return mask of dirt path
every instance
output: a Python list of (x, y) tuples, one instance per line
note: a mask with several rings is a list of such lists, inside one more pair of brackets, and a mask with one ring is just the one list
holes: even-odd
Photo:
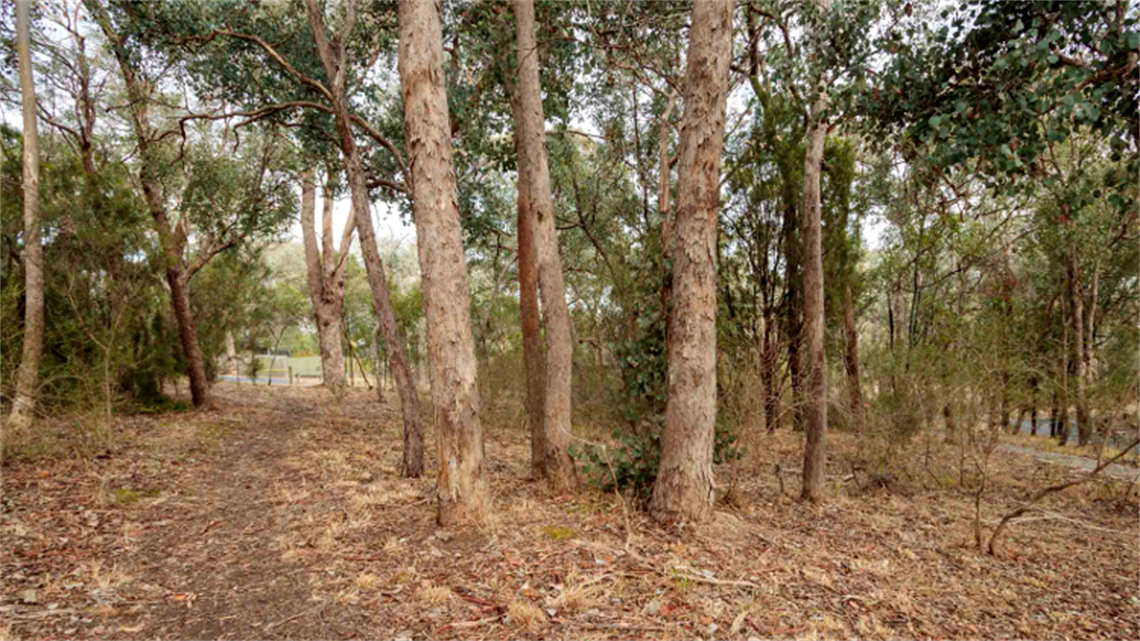
[[(307, 563), (283, 564), (279, 540), (292, 536), (300, 547), (315, 545), (314, 536), (295, 532), (342, 515), (315, 513), (305, 506), (289, 504), (289, 489), (306, 485), (305, 473), (289, 462), (303, 445), (296, 438), (309, 424), (326, 422), (332, 417), (311, 399), (280, 392), (270, 396), (258, 390), (220, 387), (213, 410), (171, 416), (138, 433), (136, 441), (98, 459), (66, 470), (17, 472), (15, 479), (5, 478), (6, 497), (19, 485), (34, 492), (24, 497), (35, 503), (5, 512), (5, 529), (21, 536), (3, 563), (6, 593), (16, 592), (17, 602), (0, 604), (0, 618), (50, 625), (63, 636), (233, 639), (294, 637), (321, 638), (344, 636), (324, 623), (315, 605), (312, 575), (323, 571)], [(74, 538), (45, 535), (61, 528), (75, 533)], [(86, 609), (66, 607), (76, 600), (90, 604)]]
[[(1089, 457), (1051, 452), (1008, 443), (1003, 443), (998, 446), (1000, 450), (1013, 453), (1026, 455), (1045, 462), (1090, 472), (1097, 468), (1097, 461)], [(1109, 465), (1102, 471), (1104, 475), (1128, 481), (1135, 480), (1140, 472), (1137, 468), (1114, 463)]]

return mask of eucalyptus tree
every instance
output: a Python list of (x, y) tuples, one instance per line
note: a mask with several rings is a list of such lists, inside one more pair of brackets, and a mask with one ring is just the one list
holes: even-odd
[[(237, 130), (229, 127), (219, 132), (207, 119), (195, 141), (185, 125), (195, 114), (169, 107), (170, 99), (163, 92), (171, 84), (168, 75), (176, 66), (147, 65), (146, 56), (154, 54), (139, 37), (136, 26), (130, 19), (131, 6), (104, 7), (96, 0), (88, 0), (85, 5), (99, 26), (118, 64), (129, 101), (127, 114), (138, 155), (138, 181), (164, 252), (166, 278), (187, 364), (193, 403), (201, 407), (208, 399), (206, 370), (191, 309), (190, 287), (193, 277), (218, 254), (247, 242), (274, 235), (295, 209), (295, 200), (282, 171), (284, 148), (265, 132), (241, 144)], [(234, 149), (225, 149), (232, 137)]]
[(670, 257), (673, 263), (673, 308), (669, 320), (670, 327), (668, 388), (669, 392), (661, 461), (650, 507), (656, 519), (702, 522), (711, 516), (714, 497), (712, 464), (716, 409), (716, 300), (717, 224), (720, 205), (720, 177), (730, 65), (732, 61), (733, 0), (712, 0), (693, 4), (685, 88), (677, 204)]
[[(387, 9), (358, 12), (355, 0), (335, 5), (313, 1), (305, 3), (303, 15), (299, 5), (214, 4), (174, 3), (131, 8), (137, 29), (150, 29), (150, 38), (173, 58), (180, 49), (189, 57), (188, 68), (204, 92), (221, 93), (229, 102), (238, 104), (242, 125), (261, 120), (298, 128), (306, 151), (313, 153), (332, 147), (339, 151), (352, 203), (346, 236), (354, 226), (358, 233), (376, 314), (384, 335), (386, 350), (400, 393), (404, 423), (404, 474), (415, 478), (423, 473), (423, 439), (417, 392), (398, 331), (372, 223), (371, 188), (381, 186), (393, 192), (408, 194), (410, 188), (398, 178), (409, 174), (396, 143), (357, 111), (377, 106), (377, 88), (364, 80), (381, 55), (391, 56), (392, 14)], [(368, 150), (356, 139), (359, 132), (384, 149), (389, 170), (370, 171)], [(198, 115), (204, 118), (224, 117), (223, 113)], [(331, 34), (325, 17), (335, 20)], [(248, 64), (233, 65), (235, 58)]]
[[(931, 163), (947, 172), (972, 172), (984, 177), (989, 188), (999, 193), (1046, 194), (1057, 203), (1050, 223), (1067, 229), (1091, 214), (1093, 202), (1104, 200), (1126, 218), (1135, 210), (1135, 192), (1129, 188), (1140, 164), (1140, 120), (1136, 86), (1140, 82), (1138, 17), (1126, 1), (1099, 3), (1030, 2), (1006, 3), (981, 0), (941, 10), (938, 29), (931, 29), (927, 23), (909, 22), (887, 32), (883, 38), (893, 55), (865, 109), (874, 132), (903, 133)], [(1093, 287), (1079, 266), (1078, 247), (1072, 242), (1057, 266), (1066, 291), (1062, 315), (1072, 327), (1071, 373), (1082, 440), (1091, 434), (1085, 391), (1086, 293)], [(1112, 161), (1123, 164), (1098, 177), (1094, 186), (1085, 167), (1074, 173), (1062, 171), (1055, 161), (1058, 147), (1083, 131), (1105, 142)]]
[(545, 386), (543, 400), (542, 456), (538, 467), (557, 489), (571, 488), (574, 484), (575, 469), (567, 451), (572, 427), (571, 394), (573, 344), (571, 323), (559, 252), (545, 134), (545, 120), (540, 83), (537, 44), (535, 38), (535, 13), (533, 0), (516, 0), (513, 4), (517, 29), (518, 86), (516, 126), (519, 130), (519, 172), (525, 183), (527, 217), (533, 221), (533, 239), (546, 333)]
[(313, 169), (307, 168), (301, 172), (302, 192), (300, 219), (305, 256), (307, 283), (317, 331), (323, 383), (337, 399), (342, 398), (346, 390), (345, 372), (341, 336), (341, 312), (344, 304), (345, 270), (354, 226), (346, 225), (338, 250), (333, 243), (333, 208), (335, 197), (335, 173), (329, 172), (322, 195), (322, 236), (318, 245), (315, 225), (316, 189)]
[(457, 202), (450, 123), (443, 65), (444, 57), (439, 9), (434, 3), (402, 0), (398, 3), (399, 41), (399, 71), (404, 108), (405, 136), (413, 195), (413, 213), (416, 226), (426, 315), (432, 399), (436, 422), (440, 469), (437, 490), (438, 509), (437, 518), (441, 526), (476, 521), (483, 519), (488, 498), (483, 469), (484, 448), (482, 427), (479, 414), (480, 396), (476, 378), (477, 369), (471, 325), (461, 227)]
[(37, 107), (30, 46), (29, 0), (21, 0), (16, 4), (17, 24), (17, 45), (23, 125), (22, 147), (23, 175), (22, 190), (24, 248), (22, 253), (25, 278), (25, 304), (23, 345), (15, 396), (8, 421), (15, 430), (29, 427), (34, 421), (43, 343), (44, 304), (43, 255), (39, 188), (40, 176)]

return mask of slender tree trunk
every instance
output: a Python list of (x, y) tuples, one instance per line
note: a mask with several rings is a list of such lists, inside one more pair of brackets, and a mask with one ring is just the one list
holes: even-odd
[(765, 312), (767, 316), (765, 323), (762, 347), (761, 366), (761, 377), (764, 390), (764, 407), (766, 428), (769, 433), (774, 432), (778, 427), (779, 420), (778, 395), (776, 388), (777, 357), (773, 334), (774, 334), (773, 320), (766, 307)]
[(1068, 296), (1063, 294), (1061, 306), (1062, 346), (1060, 366), (1060, 377), (1059, 412), (1054, 412), (1054, 423), (1059, 431), (1059, 444), (1062, 446), (1066, 445), (1069, 437), (1070, 429), (1068, 418), (1069, 410), (1069, 384), (1072, 361), (1069, 346), (1069, 317), (1070, 311), (1069, 307)]
[(957, 427), (952, 409), (949, 403), (945, 403), (943, 408), (943, 412), (945, 428), (945, 436), (944, 443), (952, 443), (957, 434)]
[(442, 36), (438, 4), (413, 0), (398, 0), (399, 71), (404, 109), (405, 133), (414, 196), (413, 203), (425, 303), (432, 400), (438, 439), (440, 473), (437, 488), (439, 524), (446, 525), (482, 520), (486, 509), (487, 489), (483, 475), (484, 443), (479, 413), (480, 397), (476, 381), (477, 369), (471, 325), (464, 252), (456, 192), (449, 110), (444, 83)]
[(535, 35), (534, 0), (515, 0), (513, 5), (515, 13), (519, 68), (518, 73), (518, 99), (523, 125), (521, 129), (525, 162), (520, 164), (526, 177), (529, 209), (534, 219), (533, 237), (537, 257), (538, 281), (545, 324), (546, 354), (543, 430), (543, 472), (555, 488), (568, 489), (576, 484), (574, 464), (568, 453), (572, 426), (571, 388), (572, 384), (573, 350), (571, 320), (567, 302), (555, 225), (553, 201), (545, 140), (545, 122), (538, 65), (538, 50)]
[(846, 284), (844, 291), (844, 322), (847, 341), (846, 342), (845, 365), (849, 383), (850, 407), (852, 421), (857, 433), (862, 434), (865, 428), (865, 422), (862, 393), (859, 375), (859, 360), (857, 327), (855, 322), (854, 303), (850, 284)]
[(371, 335), (370, 347), (372, 363), (374, 368), (374, 377), (376, 381), (376, 386), (378, 402), (382, 404), (385, 403), (381, 365), (379, 346), (382, 331), (378, 322), (373, 328)]
[(1060, 411), (1059, 408), (1059, 397), (1056, 388), (1054, 388), (1050, 414), (1050, 439), (1059, 436), (1057, 419)]
[(401, 402), (404, 427), (404, 448), (403, 473), (406, 477), (417, 478), (423, 475), (424, 459), (423, 429), (419, 414), (419, 399), (406, 356), (387, 286), (384, 264), (379, 254), (371, 220), (370, 206), (364, 174), (358, 155), (354, 153), (352, 159), (345, 159), (361, 247), (377, 319), (383, 334), (390, 367), (393, 372)]
[(717, 224), (720, 207), (720, 177), (729, 71), (732, 56), (733, 0), (711, 0), (693, 3), (687, 68), (679, 166), (678, 194), (672, 235), (673, 305), (669, 318), (671, 340), (668, 355), (668, 399), (661, 459), (650, 510), (658, 521), (704, 521), (711, 517), (714, 498), (714, 482), (712, 464), (716, 415), (716, 294)]
[(30, 427), (34, 419), (42, 350), (44, 305), (39, 187), (40, 180), (36, 101), (30, 51), (29, 0), (20, 0), (16, 3), (17, 23), (17, 47), (23, 118), (23, 206), (25, 291), (26, 307), (21, 361), (17, 376), (16, 394), (7, 424), (16, 430)]
[(315, 225), (315, 183), (312, 169), (302, 171), (302, 196), (301, 217), (302, 237), (305, 251), (307, 280), (318, 336), (323, 383), (336, 399), (342, 399), (346, 392), (347, 384), (345, 379), (341, 337), (340, 315), (343, 303), (344, 287), (343, 270), (325, 271), (326, 257), (331, 255), (335, 258), (337, 253), (331, 243), (330, 221), (333, 202), (332, 176), (330, 175), (323, 193), (324, 227), (321, 234), (325, 239), (322, 257), (322, 248), (318, 246)]
[[(520, 301), (520, 317), (527, 382), (527, 400), (526, 404), (531, 436), (531, 476), (536, 479), (543, 477), (545, 454), (544, 421), (545, 360), (539, 316), (537, 270), (536, 255), (533, 236), (534, 216), (529, 204), (529, 197), (525, 172), (520, 169), (518, 178), (517, 227), (519, 295)], [(524, 124), (517, 97), (513, 101), (516, 126), (515, 131), (516, 153), (521, 162), (525, 152), (520, 129)]]
[(793, 431), (803, 431), (803, 395), (801, 369), (802, 362), (801, 353), (802, 331), (803, 294), (800, 256), (802, 248), (799, 238), (800, 221), (794, 203), (787, 202), (784, 209), (784, 246), (787, 280), (786, 285), (787, 289), (785, 313), (785, 333), (787, 337), (787, 364), (791, 386), (791, 414)]
[(802, 215), (804, 313), (804, 341), (806, 349), (805, 367), (804, 420), (806, 435), (802, 496), (803, 500), (818, 501), (824, 497), (825, 487), (827, 418), (827, 369), (824, 345), (824, 291), (822, 254), (821, 203), (820, 182), (827, 126), (822, 120), (828, 97), (822, 91), (813, 109), (806, 142)]
[(1070, 300), (1070, 314), (1073, 325), (1073, 364), (1074, 368), (1073, 387), (1075, 399), (1078, 434), (1078, 445), (1083, 446), (1089, 442), (1093, 431), (1088, 410), (1086, 394), (1086, 361), (1084, 351), (1085, 339), (1083, 301), (1078, 283), (1079, 273), (1076, 263), (1075, 250), (1070, 250), (1067, 269), (1068, 293)]
[(355, 6), (351, 1), (345, 8), (345, 23), (336, 39), (330, 44), (325, 35), (321, 9), (316, 0), (306, 0), (306, 7), (315, 44), (332, 87), (330, 95), (343, 161), (352, 201), (352, 212), (358, 232), (373, 304), (384, 335), (390, 365), (395, 377), (401, 401), (404, 426), (404, 476), (415, 478), (423, 474), (423, 431), (418, 408), (418, 395), (410, 371), (387, 288), (384, 266), (379, 254), (372, 222), (369, 192), (362, 162), (353, 137), (351, 119), (346, 102), (346, 39), (354, 26)]
[(1034, 376), (1030, 379), (1031, 389), (1030, 409), (1029, 407), (1031, 426), (1031, 435), (1036, 437), (1038, 425), (1038, 408), (1037, 403), (1039, 387), (1038, 377)]

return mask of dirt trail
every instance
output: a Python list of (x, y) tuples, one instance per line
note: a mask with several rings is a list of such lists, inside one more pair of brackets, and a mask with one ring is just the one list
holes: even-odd
[[(16, 472), (17, 479), (5, 479), (5, 496), (14, 484), (33, 484), (41, 504), (5, 514), (5, 525), (33, 535), (26, 546), (17, 545), (4, 560), (5, 576), (34, 579), (15, 594), (17, 605), (6, 601), (0, 608), (10, 621), (26, 618), (53, 625), (63, 636), (177, 638), (325, 638), (342, 635), (321, 623), (309, 574), (322, 571), (307, 564), (283, 564), (281, 550), (273, 543), (294, 531), (299, 520), (311, 525), (337, 515), (311, 515), (306, 507), (288, 505), (288, 490), (305, 484), (305, 474), (287, 463), (300, 447), (296, 436), (311, 422), (328, 422), (328, 411), (313, 403), (312, 390), (302, 399), (286, 391), (271, 395), (245, 386), (218, 386), (212, 410), (170, 416), (138, 434), (138, 441), (70, 472)], [(36, 537), (37, 519), (61, 520), (79, 528), (76, 540)], [(57, 599), (60, 605), (83, 595), (91, 606), (86, 609), (49, 606)], [(314, 538), (301, 536), (298, 544), (312, 546)], [(91, 529), (104, 533), (83, 541)], [(45, 603), (50, 603), (46, 612), (31, 611)], [(17, 587), (6, 580), (5, 593)], [(52, 567), (43, 581), (45, 563)]]

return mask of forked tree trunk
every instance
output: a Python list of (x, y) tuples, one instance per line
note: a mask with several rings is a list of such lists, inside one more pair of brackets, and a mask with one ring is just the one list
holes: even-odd
[[(544, 413), (545, 369), (538, 300), (537, 268), (533, 234), (534, 216), (529, 204), (528, 188), (524, 172), (520, 169), (518, 177), (517, 223), (518, 267), (520, 310), (520, 318), (527, 382), (527, 399), (526, 403), (531, 439), (531, 476), (536, 479), (543, 477), (545, 444), (543, 425)], [(512, 102), (516, 122), (515, 133), (516, 153), (520, 161), (525, 153), (520, 132), (523, 122), (517, 97)]]
[(806, 435), (803, 478), (802, 499), (810, 501), (820, 501), (824, 496), (825, 488), (827, 415), (827, 369), (824, 345), (824, 284), (823, 279), (820, 181), (827, 128), (822, 112), (827, 108), (827, 95), (822, 90), (812, 110), (805, 151), (803, 204), (801, 208), (803, 252), (804, 330), (803, 335), (806, 352), (804, 360), (804, 401), (803, 412)]
[(23, 206), (25, 293), (26, 305), (21, 362), (18, 370), (16, 394), (8, 421), (10, 427), (20, 429), (29, 427), (34, 420), (39, 374), (42, 352), (44, 307), (39, 187), (39, 154), (35, 92), (30, 52), (29, 0), (19, 0), (16, 5), (17, 21), (17, 46), (23, 121)]
[(404, 123), (413, 190), (413, 214), (416, 226), (424, 297), (433, 409), (436, 425), (440, 471), (437, 489), (439, 524), (448, 525), (482, 520), (486, 511), (487, 489), (483, 474), (484, 442), (479, 413), (480, 400), (466, 276), (466, 267), (456, 192), (449, 110), (444, 83), (442, 36), (438, 4), (416, 0), (398, 0), (399, 43), (399, 71), (404, 109)]
[(720, 176), (729, 70), (732, 56), (733, 0), (708, 0), (693, 4), (686, 76), (679, 165), (678, 191), (671, 242), (673, 269), (673, 305), (669, 320), (670, 345), (668, 351), (668, 402), (660, 465), (651, 503), (651, 513), (658, 521), (704, 521), (711, 517), (714, 499), (713, 452), (716, 417), (716, 296), (717, 224), (720, 205)]
[(306, 8), (315, 44), (331, 86), (330, 97), (352, 203), (352, 214), (356, 222), (373, 304), (384, 335), (390, 367), (394, 375), (401, 400), (404, 429), (404, 451), (403, 474), (408, 477), (420, 477), (423, 472), (423, 435), (418, 406), (418, 395), (407, 362), (404, 348), (387, 288), (384, 266), (378, 251), (371, 216), (369, 192), (362, 162), (353, 137), (351, 116), (346, 103), (346, 40), (354, 27), (355, 7), (351, 0), (345, 7), (345, 23), (341, 25), (341, 32), (331, 44), (326, 37), (320, 5), (314, 0), (306, 0)]
[(844, 321), (846, 338), (845, 367), (848, 378), (850, 411), (852, 416), (852, 422), (857, 433), (863, 434), (865, 427), (865, 422), (862, 391), (860, 382), (859, 367), (858, 336), (854, 310), (854, 300), (849, 282), (844, 288)]
[(534, 0), (514, 0), (518, 53), (518, 101), (522, 119), (515, 126), (521, 125), (523, 155), (519, 164), (526, 178), (529, 209), (534, 221), (533, 236), (537, 259), (538, 282), (545, 325), (546, 351), (542, 467), (544, 475), (556, 489), (571, 489), (576, 483), (575, 466), (568, 452), (572, 426), (571, 388), (572, 380), (573, 337), (559, 253), (545, 137), (545, 121), (538, 65), (538, 51), (535, 36)]
[[(342, 311), (345, 281), (342, 268), (326, 271), (326, 257), (331, 256), (336, 260), (337, 254), (331, 243), (331, 215), (333, 199), (332, 180), (330, 176), (323, 194), (323, 226), (322, 235), (325, 239), (322, 258), (322, 248), (318, 246), (315, 225), (315, 183), (312, 169), (302, 171), (302, 192), (301, 223), (306, 262), (307, 281), (317, 329), (319, 348), (324, 385), (337, 400), (342, 399), (346, 391), (347, 385), (344, 374), (344, 365), (341, 341), (340, 315)], [(345, 251), (343, 240), (341, 250)]]

